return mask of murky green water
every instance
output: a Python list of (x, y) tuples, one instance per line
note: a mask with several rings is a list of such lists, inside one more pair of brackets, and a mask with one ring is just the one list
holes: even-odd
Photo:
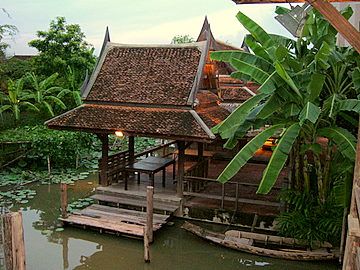
[[(22, 209), (23, 213), (27, 266), (27, 270), (90, 269), (108, 270), (113, 269), (129, 270), (144, 269), (160, 270), (165, 269), (197, 269), (201, 270), (222, 269), (258, 269), (317, 270), (339, 269), (337, 265), (325, 263), (312, 263), (292, 262), (253, 256), (249, 254), (238, 252), (211, 244), (184, 231), (180, 227), (183, 221), (178, 219), (173, 226), (167, 226), (155, 234), (155, 241), (151, 248), (151, 264), (145, 264), (143, 260), (143, 242), (139, 240), (98, 233), (94, 231), (66, 227), (61, 233), (53, 230), (58, 225), (57, 218), (59, 214), (60, 201), (58, 185), (36, 185), (31, 188), (37, 190), (38, 195), (27, 205)], [(88, 182), (92, 179), (78, 182), (69, 189), (69, 199), (84, 197), (94, 189), (94, 185)]]

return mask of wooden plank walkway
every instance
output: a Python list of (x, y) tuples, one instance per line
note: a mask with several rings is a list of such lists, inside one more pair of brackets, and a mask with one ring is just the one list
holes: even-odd
[[(143, 237), (143, 229), (146, 223), (146, 213), (143, 212), (94, 204), (78, 212), (73, 213), (66, 218), (60, 218), (60, 220), (67, 224), (99, 229), (101, 231), (123, 234), (139, 237)], [(153, 221), (153, 227), (155, 231), (161, 228), (167, 221), (170, 216), (168, 215), (154, 214)]]
[[(131, 206), (140, 207), (144, 209), (145, 211), (146, 207), (146, 201), (144, 200), (140, 200), (137, 198), (126, 198), (118, 196), (102, 194), (96, 194), (90, 197), (91, 198), (100, 202), (111, 203), (115, 204), (118, 208), (121, 205), (127, 205)], [(175, 212), (179, 207), (179, 205), (171, 204), (167, 202), (163, 202), (156, 200), (154, 202), (154, 210), (158, 210), (166, 212)]]

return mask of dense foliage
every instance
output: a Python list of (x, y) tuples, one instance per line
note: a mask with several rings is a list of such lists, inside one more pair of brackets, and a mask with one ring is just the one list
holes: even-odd
[[(347, 183), (351, 180), (356, 151), (356, 139), (352, 131), (357, 130), (357, 118), (360, 111), (359, 88), (360, 73), (359, 66), (360, 61), (359, 56), (353, 49), (336, 47), (336, 30), (314, 9), (310, 14), (305, 26), (302, 37), (295, 41), (281, 36), (266, 33), (262, 28), (240, 11), (236, 17), (251, 34), (244, 39), (254, 54), (238, 51), (215, 52), (211, 54), (212, 59), (228, 62), (237, 70), (231, 76), (244, 80), (252, 80), (261, 85), (258, 94), (239, 107), (222, 123), (213, 129), (215, 133), (219, 133), (223, 139), (227, 139), (226, 147), (232, 148), (243, 135), (252, 127), (258, 128), (268, 124), (272, 124), (243, 147), (218, 178), (223, 183), (232, 178), (262, 145), (273, 135), (280, 136), (268, 165), (263, 174), (258, 193), (268, 193), (275, 183), (281, 171), (289, 159), (291, 189), (295, 192), (291, 200), (286, 200), (290, 206), (290, 215), (296, 215), (298, 225), (289, 229), (290, 224), (285, 225), (285, 216), (280, 217), (282, 233), (304, 239), (311, 243), (314, 239), (323, 240), (335, 240), (341, 224), (342, 207), (345, 207), (350, 189)], [(333, 218), (326, 223), (329, 234), (325, 235), (316, 234), (322, 221), (328, 218)], [(353, 11), (348, 8), (343, 11), (344, 17), (349, 18)], [(297, 206), (293, 202), (304, 198), (307, 203)], [(339, 215), (328, 214), (323, 208), (335, 210)], [(278, 12), (288, 12), (283, 7)], [(309, 221), (314, 218), (314, 222)]]
[(49, 31), (38, 31), (37, 34), (38, 38), (29, 42), (30, 46), (35, 48), (39, 51), (39, 55), (34, 59), (37, 72), (48, 77), (54, 73), (58, 73), (61, 78), (66, 77), (66, 73), (69, 66), (76, 71), (76, 82), (80, 83), (84, 80), (86, 72), (91, 71), (95, 63), (96, 59), (94, 55), (94, 48), (84, 40), (85, 36), (78, 24), (67, 24), (64, 17), (57, 17), (55, 20), (51, 21)]

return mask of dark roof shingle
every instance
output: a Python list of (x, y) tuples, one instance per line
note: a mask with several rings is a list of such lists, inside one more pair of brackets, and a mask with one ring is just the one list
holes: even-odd
[(128, 133), (158, 137), (166, 136), (169, 137), (195, 137), (205, 139), (209, 139), (209, 135), (204, 130), (201, 125), (193, 116), (190, 110), (169, 108), (157, 108), (135, 107), (119, 106), (105, 105), (85, 104), (60, 116), (52, 119), (47, 122), (48, 127), (53, 128), (71, 129), (93, 131), (99, 130), (112, 133), (117, 130), (125, 131)]
[(144, 47), (127, 47), (115, 44), (110, 46), (105, 56), (105, 58), (88, 95), (87, 94), (86, 101), (100, 101), (126, 103), (157, 104), (180, 105), (188, 105), (187, 103), (194, 84), (202, 53), (198, 47), (194, 46)]

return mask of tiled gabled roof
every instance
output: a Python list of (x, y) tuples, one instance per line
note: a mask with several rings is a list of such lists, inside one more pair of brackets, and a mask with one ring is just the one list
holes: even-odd
[(187, 140), (194, 139), (210, 139), (209, 135), (199, 122), (192, 114), (196, 113), (192, 110), (168, 108), (153, 108), (129, 106), (99, 105), (100, 104), (84, 104), (79, 107), (49, 121), (47, 125), (51, 128), (63, 128), (73, 130), (80, 130), (92, 132), (105, 132), (112, 133), (119, 130), (132, 134), (152, 137), (177, 138), (181, 137)]
[(100, 101), (126, 103), (181, 105), (192, 105), (191, 92), (197, 87), (196, 82), (200, 63), (205, 44), (205, 42), (186, 45), (145, 45), (125, 45), (110, 43), (106, 46), (104, 54), (100, 60), (96, 76), (85, 91), (85, 101)]

